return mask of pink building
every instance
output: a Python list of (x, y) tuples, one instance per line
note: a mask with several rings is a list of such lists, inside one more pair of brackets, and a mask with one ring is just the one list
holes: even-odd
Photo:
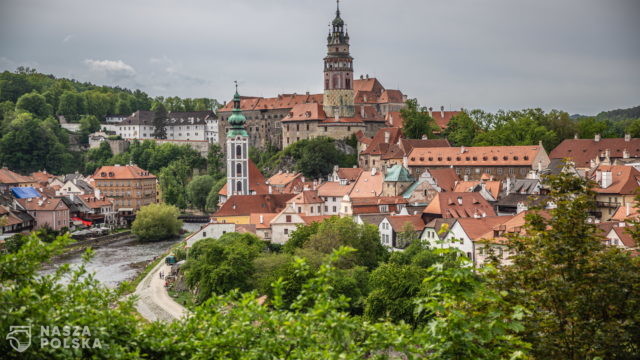
[(65, 227), (68, 227), (70, 223), (70, 216), (69, 209), (65, 203), (59, 198), (30, 198), (26, 199), (17, 199), (16, 201), (19, 207), (20, 207), (27, 211), (36, 221), (35, 229), (39, 229), (43, 227), (47, 226), (54, 230), (59, 230)]

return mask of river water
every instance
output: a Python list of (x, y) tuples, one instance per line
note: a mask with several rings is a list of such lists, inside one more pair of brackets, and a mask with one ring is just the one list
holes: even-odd
[[(94, 250), (94, 256), (85, 266), (88, 271), (95, 274), (95, 278), (108, 287), (116, 287), (120, 282), (133, 279), (136, 275), (144, 269), (144, 265), (155, 257), (162, 254), (180, 240), (178, 239), (173, 240), (147, 243), (141, 243), (134, 239), (124, 239), (100, 247)], [(44, 274), (49, 274), (62, 264), (79, 265), (82, 261), (83, 252), (57, 258), (53, 263), (45, 266), (40, 273)], [(185, 223), (183, 229), (189, 232), (199, 229), (202, 224), (189, 224)]]

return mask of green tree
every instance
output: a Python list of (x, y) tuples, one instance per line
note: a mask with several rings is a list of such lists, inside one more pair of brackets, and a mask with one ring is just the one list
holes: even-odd
[(93, 115), (85, 115), (80, 118), (80, 134), (82, 143), (87, 144), (88, 142), (88, 138), (89, 134), (93, 133), (100, 130), (101, 125), (97, 118)]
[(453, 146), (472, 146), (474, 139), (481, 129), (479, 125), (469, 116), (467, 112), (464, 111), (453, 116), (443, 134), (445, 138), (449, 140)]
[(152, 136), (157, 139), (166, 139), (167, 135), (166, 132), (166, 128), (168, 121), (167, 111), (165, 107), (162, 103), (156, 103), (153, 109), (154, 113), (154, 121), (153, 119), (154, 131)]
[(102, 166), (107, 165), (109, 161), (113, 156), (111, 148), (108, 142), (104, 141), (103, 140), (97, 148), (89, 149), (86, 154), (84, 164), (85, 164), (84, 173), (87, 174), (93, 174), (98, 167)]
[(640, 118), (639, 118), (629, 122), (629, 124), (625, 130), (626, 134), (628, 134), (632, 136), (630, 137), (636, 138), (640, 137)]
[(207, 160), (207, 170), (209, 174), (215, 179), (219, 179), (225, 176), (225, 158), (220, 146), (221, 145), (215, 144), (211, 144), (208, 151)]
[(197, 291), (197, 300), (200, 304), (216, 294), (223, 294), (235, 289), (245, 291), (250, 289), (250, 279), (254, 272), (253, 262), (264, 246), (263, 242), (253, 234), (226, 233), (219, 239), (204, 239), (195, 243), (189, 251), (187, 262), (184, 267), (185, 276), (188, 286)]
[(187, 186), (186, 190), (188, 199), (190, 204), (195, 208), (199, 209), (204, 212), (206, 210), (207, 198), (212, 189), (215, 184), (215, 181), (213, 177), (208, 175), (203, 175), (201, 176), (197, 176), (192, 179)]
[(325, 178), (333, 169), (334, 165), (340, 165), (343, 157), (343, 153), (337, 149), (333, 140), (328, 138), (319, 137), (309, 140), (304, 145), (301, 156), (296, 164), (296, 168), (306, 176), (311, 179), (316, 179)]
[(185, 209), (187, 206), (187, 197), (186, 188), (188, 181), (188, 179), (191, 175), (191, 170), (188, 165), (180, 161), (175, 161), (160, 171), (159, 178), (162, 196), (164, 201), (169, 204), (174, 205), (181, 209)]
[(401, 115), (403, 119), (403, 127), (402, 131), (405, 137), (411, 139), (420, 139), (425, 135), (429, 138), (433, 138), (433, 132), (438, 129), (438, 128), (433, 119), (424, 109), (421, 109), (416, 99), (410, 99), (406, 101), (406, 106), (401, 111)]
[(532, 353), (537, 358), (586, 359), (624, 359), (639, 358), (640, 352), (640, 262), (625, 250), (606, 246), (595, 225), (588, 221), (590, 211), (595, 208), (594, 194), (590, 189), (591, 184), (584, 179), (565, 174), (547, 178), (546, 183), (550, 190), (549, 199), (557, 206), (546, 213), (535, 212), (527, 215), (526, 235), (514, 237), (510, 242), (514, 253), (511, 265), (502, 267), (495, 277), (497, 289), (508, 293), (508, 302), (531, 310), (525, 318), (524, 339), (532, 344)]
[(350, 218), (331, 217), (320, 223), (317, 228), (317, 232), (311, 235), (308, 240), (304, 242), (304, 248), (312, 249), (321, 253), (328, 254), (334, 250), (342, 246), (348, 246), (357, 250), (341, 261), (344, 267), (364, 266), (370, 269), (377, 267), (379, 263), (385, 260), (388, 255), (387, 250), (381, 245), (379, 237), (378, 228), (372, 225), (366, 224), (357, 224)]
[(578, 119), (577, 127), (577, 131), (580, 138), (585, 139), (593, 139), (597, 133), (604, 137), (604, 135), (607, 129), (607, 124), (603, 121), (599, 121), (592, 117), (586, 117)]
[(64, 91), (60, 97), (59, 102), (57, 114), (65, 116), (66, 119), (73, 122), (78, 121), (81, 115), (86, 113), (86, 101), (84, 97), (74, 91)]
[(18, 100), (16, 104), (16, 111), (25, 111), (30, 113), (39, 118), (45, 118), (52, 114), (52, 107), (47, 102), (45, 97), (35, 92), (22, 95)]
[(182, 226), (182, 221), (178, 219), (179, 211), (176, 207), (165, 204), (150, 204), (143, 207), (136, 213), (136, 217), (132, 225), (132, 233), (136, 235), (142, 241), (159, 241), (171, 238), (177, 236)]
[(219, 192), (222, 188), (222, 187), (226, 185), (226, 178), (220, 178), (215, 182), (207, 196), (206, 203), (206, 209), (210, 211), (217, 209), (219, 201)]

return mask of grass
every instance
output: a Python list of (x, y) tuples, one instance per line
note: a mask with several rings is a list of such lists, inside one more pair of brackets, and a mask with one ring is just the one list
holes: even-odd
[(193, 309), (196, 305), (194, 301), (194, 296), (188, 291), (176, 291), (169, 289), (168, 292), (171, 297), (178, 303), (182, 305), (186, 308), (190, 310), (194, 310)]

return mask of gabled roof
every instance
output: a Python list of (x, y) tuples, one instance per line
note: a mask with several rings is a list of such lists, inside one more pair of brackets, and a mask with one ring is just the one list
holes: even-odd
[(42, 183), (46, 183), (51, 179), (55, 178), (55, 176), (45, 171), (37, 171), (39, 172), (34, 172), (30, 174), (31, 178), (32, 178), (37, 182)]
[(287, 201), (288, 204), (313, 204), (324, 203), (324, 200), (318, 195), (318, 191), (314, 190), (306, 190), (296, 195)]
[[(323, 100), (323, 94), (281, 94), (276, 97), (269, 98), (259, 97), (241, 97), (240, 109), (244, 111), (261, 110), (288, 109), (300, 104), (315, 103), (322, 104)], [(230, 112), (233, 108), (233, 101), (229, 101), (226, 105), (219, 109), (218, 112)]]
[[(266, 229), (271, 227), (270, 222), (279, 214), (277, 213), (251, 213), (250, 216), (249, 224), (251, 224), (255, 225), (256, 229)], [(262, 219), (262, 222), (259, 221)]]
[(386, 171), (384, 182), (410, 182), (414, 181), (410, 174), (408, 170), (401, 165), (397, 164), (392, 167)]
[(268, 185), (277, 186), (285, 186), (297, 179), (302, 177), (302, 173), (298, 173), (280, 172), (270, 177), (266, 182)]
[(499, 166), (532, 166), (535, 159), (539, 152), (544, 150), (540, 145), (531, 145), (529, 146), (494, 146), (472, 147), (451, 147), (429, 148), (414, 148), (409, 155), (409, 166)]
[(617, 165), (599, 165), (591, 175), (591, 180), (596, 180), (597, 174), (599, 172), (610, 172), (612, 177), (611, 185), (605, 188), (601, 187), (601, 183), (593, 189), (596, 192), (602, 194), (615, 194), (630, 195), (634, 194), (640, 186), (640, 171), (631, 166)]
[(385, 117), (385, 120), (388, 126), (391, 127), (403, 128), (403, 125), (404, 121), (400, 111), (393, 111), (392, 112), (388, 112)]
[(284, 209), (287, 201), (296, 195), (290, 194), (264, 194), (260, 195), (232, 195), (212, 217), (243, 216), (249, 216), (254, 213), (277, 213)]
[(425, 225), (420, 214), (416, 215), (403, 215), (387, 216), (386, 218), (395, 232), (400, 232), (404, 231), (404, 228), (407, 223), (411, 225), (415, 231), (421, 231), (424, 229)]
[(444, 130), (448, 127), (448, 123), (449, 123), (452, 117), (460, 113), (460, 111), (432, 111), (431, 116), (439, 127)]
[(527, 194), (532, 194), (537, 189), (539, 184), (540, 184), (540, 180), (536, 179), (515, 179), (511, 186), (510, 193)]
[(11, 192), (15, 198), (20, 199), (34, 198), (38, 198), (42, 196), (35, 188), (31, 187), (13, 187), (12, 189), (11, 187)]
[(484, 181), (479, 180), (475, 181), (461, 181), (457, 183), (455, 189), (452, 191), (457, 192), (471, 192), (478, 191), (478, 187), (484, 184), (486, 190), (492, 195), (494, 199), (498, 199), (501, 191), (502, 183), (501, 181)]
[(370, 214), (364, 213), (366, 214), (359, 214), (358, 216), (364, 223), (373, 225), (378, 226), (381, 222), (387, 215), (385, 214)]
[(156, 176), (147, 171), (142, 169), (135, 165), (116, 165), (114, 166), (103, 166), (97, 169), (93, 174), (93, 178), (97, 180), (128, 180), (135, 179), (133, 180), (144, 179), (155, 179)]
[(399, 90), (394, 90), (388, 89), (383, 91), (377, 102), (380, 103), (404, 103), (403, 95), (401, 91)]
[(398, 128), (382, 128), (377, 131), (372, 140), (365, 150), (361, 152), (361, 155), (381, 155), (386, 153), (389, 149), (390, 145), (397, 143), (401, 136), (401, 130)]
[[(253, 192), (257, 195), (268, 194), (268, 186), (266, 185), (266, 181), (263, 175), (253, 161), (250, 158), (248, 161), (249, 183), (249, 190)], [(225, 181), (225, 184), (220, 190), (218, 194), (223, 196), (227, 196), (227, 184)]]
[(388, 205), (407, 204), (409, 201), (401, 196), (374, 196), (372, 197), (366, 197), (352, 198), (351, 201), (353, 207), (363, 206), (380, 205)]
[(67, 205), (59, 198), (35, 198), (31, 199), (17, 199), (16, 201), (25, 209), (29, 211), (45, 211), (64, 210), (68, 210)]
[(363, 170), (362, 168), (338, 168), (337, 173), (338, 177), (341, 179), (345, 179), (351, 182), (356, 181), (361, 174), (362, 174)]
[(88, 195), (80, 195), (81, 198), (84, 203), (89, 207), (93, 209), (95, 209), (109, 206), (113, 206), (113, 202), (106, 198), (105, 197), (99, 198), (91, 194), (86, 194)]
[(338, 182), (326, 182), (322, 184), (317, 188), (318, 196), (327, 197), (341, 197), (350, 193), (355, 185), (355, 182), (351, 182), (345, 185), (342, 185)]
[(637, 243), (629, 232), (627, 227), (616, 227), (618, 226), (611, 228), (611, 232), (614, 232), (621, 241), (624, 246), (628, 248), (635, 248), (637, 247)]
[(493, 230), (495, 227), (505, 223), (513, 218), (512, 216), (489, 216), (482, 218), (461, 218), (457, 219), (457, 223), (461, 226), (467, 235), (472, 241), (476, 241), (484, 239), (484, 235), (489, 233), (493, 234)]
[(625, 138), (603, 138), (598, 141), (594, 139), (566, 139), (559, 144), (548, 156), (553, 159), (571, 158), (575, 163), (578, 168), (590, 168), (590, 161), (602, 155), (608, 149), (610, 158), (622, 158), (625, 149), (631, 158), (636, 158), (640, 157), (640, 138), (629, 138), (627, 142)]
[(352, 198), (357, 197), (365, 197), (378, 196), (382, 193), (384, 177), (381, 172), (377, 171), (372, 176), (372, 171), (366, 171), (361, 174), (358, 179), (355, 183), (350, 195)]
[(460, 180), (454, 169), (450, 168), (440, 168), (436, 169), (430, 169), (428, 170), (431, 175), (435, 180), (437, 184), (442, 190), (446, 192), (450, 192), (454, 191), (456, 182)]
[(305, 222), (304, 223), (308, 225), (315, 222), (322, 222), (327, 219), (332, 217), (327, 215), (316, 216), (312, 216), (300, 215), (301, 219)]
[(611, 218), (612, 221), (624, 221), (628, 219), (637, 218), (640, 214), (640, 209), (635, 206), (631, 206), (630, 204), (626, 206), (621, 206), (619, 207)]
[(34, 180), (25, 176), (20, 175), (6, 168), (0, 168), (0, 184), (11, 184), (30, 183)]
[(380, 82), (376, 78), (372, 78), (360, 79), (354, 79), (353, 86), (354, 92), (363, 91), (368, 92), (372, 92), (376, 90), (383, 91), (384, 89)]
[(438, 193), (422, 212), (429, 215), (439, 215), (445, 218), (483, 217), (492, 216), (496, 216), (494, 209), (479, 193), (469, 192), (465, 193), (455, 192)]

